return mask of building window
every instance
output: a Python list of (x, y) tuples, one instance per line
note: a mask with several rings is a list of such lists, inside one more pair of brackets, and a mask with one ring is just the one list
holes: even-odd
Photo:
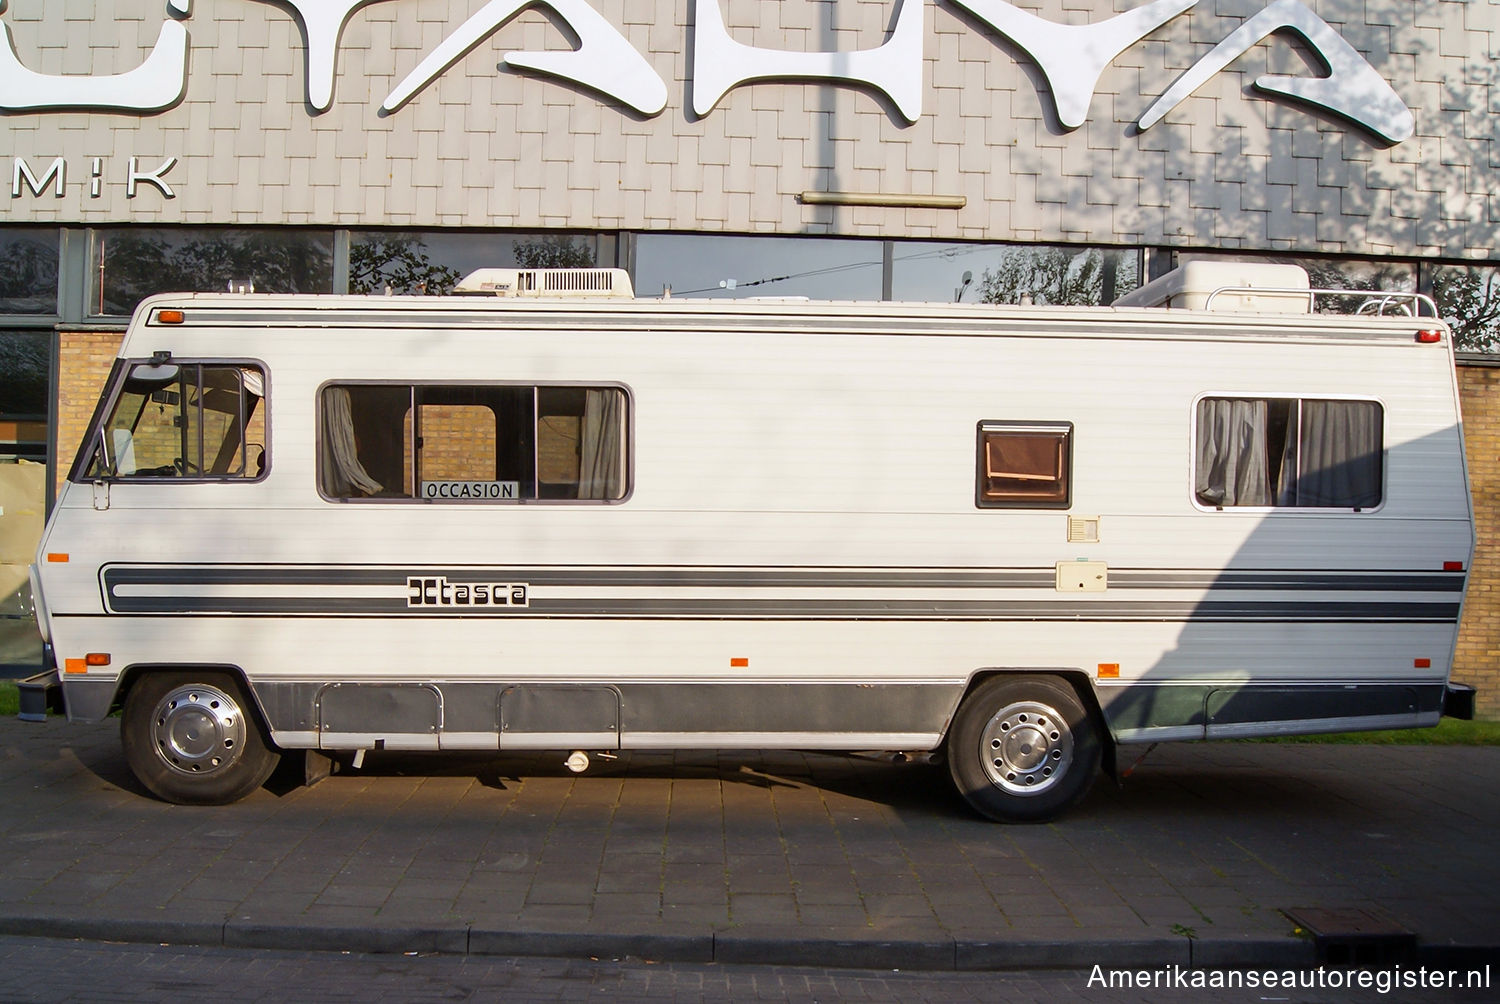
[(457, 281), (479, 268), (588, 268), (613, 265), (612, 254), (606, 254), (604, 235), (558, 232), (445, 233), (390, 230), (350, 233), (349, 266), (349, 292), (356, 294), (383, 293), (441, 295), (451, 292)]
[(921, 242), (897, 242), (893, 248), (892, 275), (892, 300), (942, 302), (986, 302), (998, 304), (1107, 305), (1119, 296), (1140, 286), (1140, 252), (1136, 249), (1116, 249), (1037, 245), (947, 244)]
[(0, 460), (26, 459), (41, 462), (46, 458), (50, 352), (51, 335), (48, 331), (0, 331)]
[(194, 363), (179, 361), (131, 364), (105, 422), (93, 433), (87, 479), (170, 479), (201, 480), (256, 479), (263, 473), (265, 464), (265, 377), (258, 365), (234, 363)]
[(415, 499), (444, 503), (513, 502), (540, 500), (619, 500), (626, 495), (626, 394), (618, 387), (475, 385), (338, 384), (323, 389), (319, 473), (321, 491), (330, 499)]
[(1072, 424), (1064, 422), (983, 422), (978, 429), (978, 474), (977, 505), (982, 508), (1066, 508), (1070, 505)]
[(1424, 280), (1440, 314), (1452, 328), (1456, 347), (1461, 350), (1491, 352), (1500, 351), (1500, 265), (1423, 265)]
[(55, 315), (58, 309), (60, 231), (54, 228), (12, 228), (0, 231), (0, 314), (17, 315)]
[(635, 286), (638, 296), (660, 296), (668, 287), (673, 295), (699, 298), (804, 297), (820, 299), (881, 300), (884, 253), (883, 241), (802, 237), (755, 237), (714, 235), (641, 234), (636, 238)]
[(242, 290), (269, 293), (329, 293), (333, 291), (333, 240), (331, 232), (283, 228), (126, 228), (93, 230), (90, 234), (90, 315), (129, 315), (142, 298), (158, 292), (221, 292)]
[(1200, 399), (1197, 409), (1195, 496), (1200, 505), (1216, 507), (1270, 507), (1370, 509), (1382, 501), (1383, 407), (1374, 401), (1217, 397)]

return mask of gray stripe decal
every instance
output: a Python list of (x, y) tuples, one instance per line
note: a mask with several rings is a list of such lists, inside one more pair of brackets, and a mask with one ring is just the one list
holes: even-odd
[[(888, 588), (1053, 588), (1055, 571), (1019, 570), (975, 571), (884, 569), (820, 569), (534, 568), (494, 566), (456, 566), (441, 568), (388, 568), (361, 566), (329, 566), (313, 568), (274, 566), (172, 566), (108, 566), (102, 574), (107, 589), (124, 584), (225, 584), (372, 585), (403, 584), (408, 576), (444, 576), (454, 582), (503, 580), (542, 585)], [(1110, 569), (1110, 589), (1200, 588), (1250, 590), (1462, 592), (1466, 579), (1462, 573), (1424, 575), (1401, 572), (1300, 573), (1296, 572), (1253, 573), (1169, 572)]]
[[(1024, 621), (1099, 621), (1454, 622), (1461, 606), (1447, 599), (1301, 600), (1281, 595), (1265, 599), (1174, 601), (1063, 598), (1038, 600), (925, 598), (911, 595), (888, 598), (722, 598), (660, 596), (647, 598), (551, 598), (532, 595), (526, 607), (408, 607), (404, 592), (389, 597), (291, 596), (152, 596), (151, 586), (383, 586), (404, 591), (408, 576), (443, 577), (452, 585), (498, 581), (540, 586), (659, 586), (667, 590), (690, 587), (807, 587), (1051, 589), (1054, 574), (1029, 571), (984, 572), (848, 570), (577, 569), (406, 569), (355, 567), (188, 567), (110, 566), (100, 576), (111, 613), (457, 617), (462, 616), (603, 618), (826, 619), (892, 619)], [(1268, 577), (1238, 572), (1229, 589), (1261, 588), (1270, 591), (1411, 591), (1420, 584), (1429, 592), (1451, 592), (1464, 578), (1360, 572), (1347, 575), (1278, 573)], [(1144, 572), (1134, 588), (1173, 588), (1187, 580), (1219, 586), (1222, 576)], [(125, 586), (142, 587), (146, 595), (120, 595)]]

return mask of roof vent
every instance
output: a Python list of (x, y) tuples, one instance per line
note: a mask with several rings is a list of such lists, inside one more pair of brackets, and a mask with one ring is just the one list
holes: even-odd
[(633, 299), (633, 288), (627, 272), (623, 269), (607, 268), (572, 269), (548, 269), (485, 268), (474, 271), (455, 285), (453, 292), (459, 295), (491, 295), (503, 297), (616, 298)]
[(1298, 265), (1223, 261), (1189, 261), (1141, 287), (1116, 299), (1112, 305), (1123, 307), (1166, 307), (1205, 310), (1265, 313), (1310, 313), (1312, 303), (1309, 279), (1305, 270)]

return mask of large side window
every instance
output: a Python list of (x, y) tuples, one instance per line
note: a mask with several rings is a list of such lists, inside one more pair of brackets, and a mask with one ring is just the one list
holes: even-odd
[(1071, 502), (1072, 423), (1064, 422), (982, 422), (978, 431), (978, 462), (976, 504), (982, 508), (1067, 508)]
[(1197, 410), (1195, 493), (1200, 504), (1216, 507), (1264, 507), (1366, 509), (1378, 506), (1383, 498), (1383, 407), (1375, 401), (1218, 397), (1200, 399)]
[(263, 370), (255, 364), (171, 361), (130, 364), (109, 414), (91, 436), (91, 453), (85, 476), (91, 479), (187, 479), (202, 480), (255, 479), (264, 471), (266, 442), (265, 379)]
[(331, 499), (402, 498), (452, 503), (546, 500), (619, 500), (626, 494), (626, 395), (619, 387), (345, 383), (326, 386), (321, 394), (320, 488)]

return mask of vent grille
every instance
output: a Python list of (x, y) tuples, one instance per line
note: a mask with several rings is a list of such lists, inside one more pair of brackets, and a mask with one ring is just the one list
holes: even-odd
[(1071, 543), (1096, 543), (1100, 540), (1099, 531), (1099, 517), (1069, 516), (1067, 526), (1067, 540)]

